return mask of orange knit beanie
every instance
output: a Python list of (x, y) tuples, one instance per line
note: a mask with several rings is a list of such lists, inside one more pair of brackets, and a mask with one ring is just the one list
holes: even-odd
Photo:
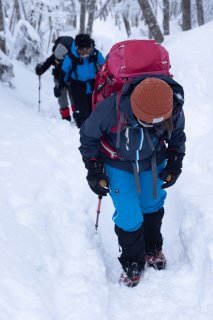
[(147, 123), (158, 123), (163, 121), (171, 117), (172, 113), (173, 105), (173, 92), (170, 86), (164, 81), (157, 78), (147, 78), (141, 81), (135, 88), (132, 93), (130, 99), (133, 112), (137, 119), (141, 120)]

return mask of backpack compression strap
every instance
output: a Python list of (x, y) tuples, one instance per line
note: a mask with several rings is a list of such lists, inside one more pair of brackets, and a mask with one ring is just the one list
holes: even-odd
[(151, 165), (152, 173), (152, 182), (153, 194), (153, 198), (156, 199), (157, 197), (157, 170), (156, 155), (156, 151), (157, 151), (155, 146), (154, 146), (149, 133), (149, 129), (147, 128), (142, 129), (144, 130), (146, 136), (150, 147), (152, 151)]
[(98, 55), (99, 51), (95, 48), (94, 48), (92, 53), (89, 58), (89, 62), (94, 63), (96, 70), (97, 73), (99, 69), (100, 68), (98, 64)]

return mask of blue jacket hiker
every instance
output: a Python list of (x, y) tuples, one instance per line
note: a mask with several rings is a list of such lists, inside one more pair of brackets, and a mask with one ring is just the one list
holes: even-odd
[(103, 55), (94, 47), (94, 42), (89, 35), (85, 34), (78, 34), (75, 38), (71, 46), (70, 52), (66, 56), (63, 63), (62, 68), (64, 78), (63, 79), (65, 83), (69, 85), (73, 102), (72, 110), (74, 118), (78, 127), (80, 128), (83, 122), (87, 119), (90, 114), (92, 110), (92, 94), (94, 87), (95, 78), (98, 70), (104, 61)]
[(123, 270), (120, 281), (128, 286), (133, 286), (137, 284), (146, 263), (158, 270), (165, 268), (166, 258), (162, 252), (163, 238), (161, 232), (161, 226), (164, 213), (164, 204), (166, 197), (166, 189), (175, 183), (182, 171), (182, 162), (185, 152), (184, 114), (182, 108), (184, 101), (184, 95), (183, 88), (175, 81), (171, 77), (151, 75), (136, 78), (130, 83), (123, 86), (119, 104), (117, 99), (118, 95), (116, 92), (98, 104), (94, 111), (81, 127), (80, 134), (80, 150), (83, 160), (88, 171), (87, 180), (91, 189), (98, 195), (105, 196), (109, 192), (115, 208), (113, 218), (115, 229), (122, 252), (119, 258)]

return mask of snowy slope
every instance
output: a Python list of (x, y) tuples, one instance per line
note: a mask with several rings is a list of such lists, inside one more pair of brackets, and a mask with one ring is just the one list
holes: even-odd
[[(38, 112), (38, 80), (33, 73), (15, 62), (15, 89), (10, 89), (0, 83), (1, 106), (0, 111), (0, 144), (1, 148), (0, 169), (0, 320), (131, 320), (171, 320), (210, 320), (213, 316), (213, 214), (212, 210), (213, 150), (212, 134), (213, 68), (212, 60), (213, 44), (213, 22), (202, 27), (167, 38), (165, 44), (171, 54), (172, 70), (176, 80), (184, 86), (186, 97), (184, 109), (186, 114), (187, 154), (184, 164), (184, 173), (174, 187), (168, 191), (168, 198), (163, 226), (164, 242), (164, 250), (168, 260), (168, 269), (161, 272), (147, 270), (139, 286), (133, 289), (119, 286), (117, 281), (121, 270), (117, 258), (119, 254), (118, 247), (111, 220), (113, 209), (109, 196), (102, 201), (99, 231), (96, 235), (94, 225), (96, 216), (97, 198), (88, 188), (85, 178), (86, 173), (78, 151), (79, 141), (78, 129), (60, 120), (57, 103), (52, 94), (52, 79), (50, 73), (42, 77), (41, 112)], [(106, 39), (106, 52), (119, 36), (115, 34), (114, 38)], [(101, 44), (100, 34), (97, 34), (97, 43)]]

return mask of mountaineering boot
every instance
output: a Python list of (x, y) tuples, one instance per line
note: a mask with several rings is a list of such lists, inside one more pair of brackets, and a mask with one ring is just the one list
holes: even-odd
[(167, 261), (162, 251), (158, 251), (156, 250), (148, 253), (146, 253), (145, 259), (147, 264), (149, 267), (153, 267), (156, 270), (164, 270), (166, 267), (166, 263)]
[(117, 226), (115, 224), (115, 233), (117, 233), (119, 246), (121, 247), (122, 252), (120, 257), (118, 258), (122, 266), (123, 271), (121, 274), (119, 281), (120, 285), (122, 283), (129, 287), (134, 287), (139, 283), (142, 272), (144, 270), (145, 260), (144, 242), (143, 231), (142, 225), (138, 230), (131, 232), (125, 231)]
[(71, 122), (70, 109), (67, 107), (68, 108), (60, 109), (60, 113), (63, 120), (67, 120), (67, 121)]
[(80, 111), (75, 107), (77, 106), (73, 105), (71, 107), (73, 113), (73, 117), (75, 121), (77, 127), (80, 128), (83, 121), (82, 122)]
[(81, 129), (80, 128), (81, 126), (84, 121), (83, 120), (79, 110), (77, 110), (73, 112), (73, 117), (75, 121), (77, 128)]
[(125, 267), (123, 264), (123, 272), (122, 272), (119, 280), (119, 284), (123, 284), (129, 287), (135, 287), (140, 282), (141, 274), (142, 276), (142, 271), (137, 262), (131, 262), (131, 263), (127, 261)]
[(161, 226), (164, 213), (164, 209), (162, 206), (162, 208), (155, 212), (151, 213), (147, 213), (143, 215), (144, 219), (144, 229), (145, 251), (145, 260), (148, 265), (148, 266), (152, 267), (157, 270), (161, 270), (165, 269), (166, 265), (166, 259), (162, 251), (163, 240), (161, 232)]

